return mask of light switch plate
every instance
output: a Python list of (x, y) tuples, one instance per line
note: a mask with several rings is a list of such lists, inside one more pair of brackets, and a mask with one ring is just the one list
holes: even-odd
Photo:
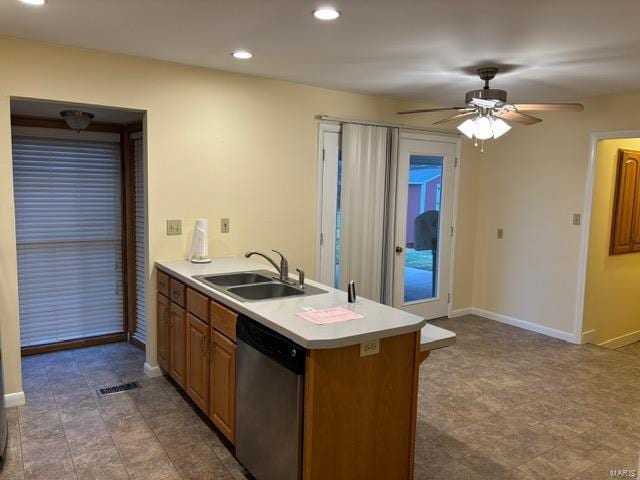
[(497, 231), (497, 238), (499, 239), (503, 239), (504, 237), (504, 233), (502, 228), (498, 228)]
[(221, 220), (220, 229), (221, 233), (229, 233), (230, 229), (230, 219), (228, 218), (221, 218)]
[(581, 225), (581, 214), (579, 213), (574, 213), (572, 217), (572, 223), (577, 226)]
[(167, 220), (167, 235), (181, 235), (182, 231), (181, 220)]
[(379, 352), (379, 339), (378, 339), (360, 344), (360, 355), (361, 357), (378, 354)]

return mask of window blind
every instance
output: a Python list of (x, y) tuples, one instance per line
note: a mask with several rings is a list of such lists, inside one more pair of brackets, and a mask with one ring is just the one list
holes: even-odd
[(146, 343), (146, 288), (145, 223), (144, 179), (143, 154), (143, 140), (138, 136), (132, 136), (134, 151), (135, 208), (135, 247), (136, 279), (136, 329), (133, 336), (142, 343)]
[(14, 135), (13, 140), (13, 159), (21, 339), (22, 346), (38, 345), (99, 335), (123, 332), (123, 292), (121, 230), (121, 172), (119, 144), (115, 142)]

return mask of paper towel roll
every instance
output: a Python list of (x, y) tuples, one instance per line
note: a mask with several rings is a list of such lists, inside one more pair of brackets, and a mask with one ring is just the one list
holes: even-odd
[(207, 263), (211, 261), (208, 257), (208, 219), (196, 219), (191, 249), (189, 256), (190, 261), (194, 263)]

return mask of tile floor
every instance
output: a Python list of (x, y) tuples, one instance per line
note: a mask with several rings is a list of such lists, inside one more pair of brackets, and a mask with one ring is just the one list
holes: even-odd
[[(421, 369), (415, 472), (415, 480), (438, 479), (521, 479), (610, 479), (610, 469), (638, 469), (640, 445), (640, 344), (613, 351), (591, 346), (577, 346), (477, 317), (472, 316), (433, 322), (458, 333), (457, 345), (432, 353)], [(166, 379), (146, 379), (142, 373), (143, 352), (124, 343), (111, 345), (23, 358), (23, 376), (28, 405), (9, 410), (11, 440), (6, 464), (0, 479), (160, 479), (245, 479), (243, 472), (219, 438)], [(130, 380), (141, 380), (144, 388), (129, 393), (97, 398), (95, 387)]]
[(459, 334), (456, 345), (433, 353), (423, 365), (421, 371), (415, 479), (516, 479), (527, 480), (582, 479), (611, 479), (610, 469), (638, 470), (640, 461), (640, 344), (615, 351), (589, 345), (579, 346), (477, 317), (466, 317), (432, 322)]
[[(208, 479), (224, 480), (245, 479), (241, 468), (212, 429), (197, 415), (191, 406), (165, 378), (148, 379), (142, 372), (144, 352), (130, 345), (121, 343), (22, 358), (22, 365), (27, 406), (9, 409), (10, 440), (7, 459), (0, 479), (110, 480), (127, 479), (139, 480)], [(140, 390), (97, 398), (95, 387), (137, 380), (144, 384)]]

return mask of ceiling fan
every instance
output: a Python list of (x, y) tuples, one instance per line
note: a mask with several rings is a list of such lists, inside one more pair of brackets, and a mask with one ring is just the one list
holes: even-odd
[(479, 76), (485, 83), (483, 88), (466, 92), (465, 97), (465, 106), (408, 110), (399, 112), (398, 114), (412, 114), (455, 110), (457, 113), (433, 123), (440, 124), (461, 119), (467, 119), (457, 127), (465, 136), (479, 140), (496, 139), (509, 131), (511, 127), (510, 122), (526, 125), (533, 125), (542, 121), (541, 119), (522, 112), (537, 111), (558, 111), (579, 112), (583, 111), (583, 105), (578, 103), (533, 103), (513, 104), (507, 102), (507, 92), (503, 90), (490, 88), (489, 81), (493, 79), (500, 70), (496, 67), (484, 67), (477, 70)]

